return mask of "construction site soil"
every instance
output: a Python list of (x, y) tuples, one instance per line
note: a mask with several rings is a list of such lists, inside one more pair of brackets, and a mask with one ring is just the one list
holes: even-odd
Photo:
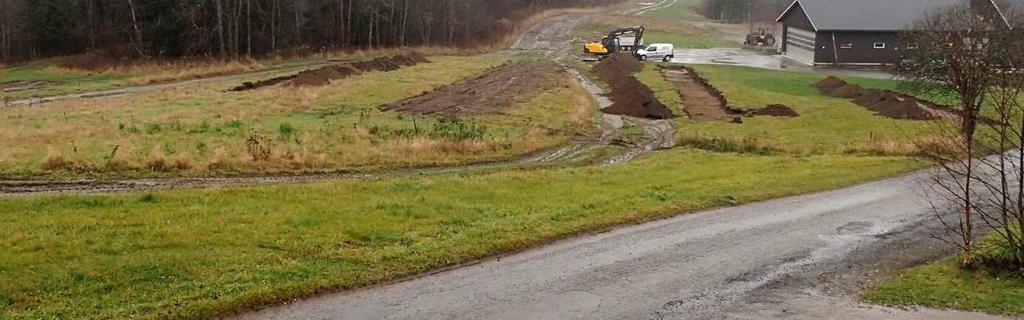
[(423, 56), (415, 52), (405, 54), (378, 58), (372, 60), (347, 62), (304, 71), (295, 74), (273, 78), (256, 82), (246, 82), (241, 85), (230, 90), (233, 91), (246, 91), (281, 84), (299, 87), (312, 87), (329, 85), (332, 80), (339, 80), (366, 72), (381, 71), (393, 71), (405, 67), (412, 66), (422, 63), (431, 62)]
[(798, 113), (790, 107), (779, 104), (772, 104), (760, 109), (739, 108), (731, 106), (724, 94), (693, 69), (685, 66), (661, 66), (661, 72), (664, 78), (675, 86), (683, 102), (685, 112), (691, 119), (699, 122), (714, 121), (719, 121), (735, 123), (743, 123), (743, 117), (763, 116), (786, 117), (798, 117)]
[(631, 116), (639, 118), (660, 119), (674, 118), (675, 114), (654, 96), (654, 92), (647, 86), (632, 75), (641, 71), (644, 64), (627, 54), (615, 54), (603, 60), (592, 68), (592, 73), (611, 86), (611, 99), (614, 104), (601, 110), (607, 114)]
[(476, 76), (459, 81), (402, 101), (380, 107), (380, 111), (390, 111), (455, 118), (468, 116), (503, 113), (519, 104), (524, 103), (553, 88), (567, 86), (571, 81), (564, 68), (551, 61), (515, 61), (505, 63)]
[(933, 120), (943, 118), (958, 117), (957, 112), (949, 107), (940, 105), (908, 95), (888, 90), (871, 89), (852, 84), (833, 76), (830, 76), (814, 85), (822, 94), (834, 97), (851, 99), (855, 103), (868, 109), (882, 116), (895, 119), (910, 120)]
[(756, 109), (752, 110), (746, 112), (745, 115), (750, 116), (761, 116), (784, 117), (798, 117), (799, 113), (794, 110), (786, 105), (778, 104), (770, 104), (760, 109)]

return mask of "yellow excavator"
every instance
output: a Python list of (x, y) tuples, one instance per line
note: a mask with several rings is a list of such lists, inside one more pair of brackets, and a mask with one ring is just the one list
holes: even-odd
[(589, 42), (584, 45), (584, 61), (598, 61), (612, 54), (623, 52), (627, 52), (634, 54), (639, 50), (643, 48), (643, 37), (645, 28), (641, 25), (632, 27), (620, 28), (612, 31), (599, 42)]

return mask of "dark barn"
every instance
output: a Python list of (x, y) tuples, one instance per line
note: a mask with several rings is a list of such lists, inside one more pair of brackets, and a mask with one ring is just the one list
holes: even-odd
[(782, 50), (787, 58), (807, 64), (820, 65), (882, 65), (893, 64), (908, 50), (914, 50), (917, 46), (926, 44), (904, 43), (900, 34), (910, 28), (927, 13), (946, 7), (965, 4), (969, 1), (977, 8), (1001, 14), (998, 6), (991, 0), (795, 0), (776, 20), (783, 25)]

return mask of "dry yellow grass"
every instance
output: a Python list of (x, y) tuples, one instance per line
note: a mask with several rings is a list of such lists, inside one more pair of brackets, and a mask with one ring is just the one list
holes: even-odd
[[(483, 136), (467, 139), (432, 135), (431, 131), (437, 120), (431, 117), (417, 117), (377, 111), (380, 105), (424, 92), (482, 71), (503, 61), (489, 57), (433, 56), (434, 63), (423, 64), (393, 72), (374, 72), (335, 81), (328, 86), (299, 88), (279, 86), (237, 93), (224, 91), (250, 78), (218, 82), (126, 96), (60, 101), (38, 108), (13, 108), (0, 110), (0, 140), (6, 141), (0, 159), (8, 159), (0, 174), (10, 176), (67, 175), (192, 175), (371, 169), (433, 165), (450, 165), (510, 158), (555, 146), (568, 140), (574, 131), (592, 128), (594, 109), (587, 93), (577, 86), (558, 86), (505, 115), (478, 116), (467, 120), (487, 129)], [(267, 158), (255, 159), (246, 148), (250, 132), (266, 137)]]

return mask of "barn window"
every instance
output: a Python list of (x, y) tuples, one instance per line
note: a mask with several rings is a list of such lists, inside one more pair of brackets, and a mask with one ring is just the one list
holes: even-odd
[(841, 43), (840, 46), (841, 49), (849, 49), (853, 48), (854, 44), (851, 42), (843, 42), (845, 43)]
[(876, 49), (885, 49), (886, 47), (886, 43), (884, 42), (876, 42), (873, 44), (873, 48)]
[(909, 50), (914, 50), (918, 48), (918, 43), (916, 42), (910, 42), (912, 43), (908, 43), (906, 47)]

